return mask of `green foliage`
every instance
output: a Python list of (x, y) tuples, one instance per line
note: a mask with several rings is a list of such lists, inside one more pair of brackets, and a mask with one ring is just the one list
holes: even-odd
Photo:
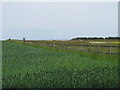
[(13, 42), (5, 41), (7, 42), (3, 42), (3, 60), (2, 58), (3, 66), (2, 64), (3, 70), (3, 79), (2, 77), (3, 83), (3, 88), (107, 88), (111, 87), (112, 88), (119, 87), (118, 84), (118, 73), (117, 56), (107, 55), (99, 55), (95, 54), (81, 53), (77, 51), (71, 50), (59, 50), (42, 46), (33, 45), (25, 44), (20, 44)]

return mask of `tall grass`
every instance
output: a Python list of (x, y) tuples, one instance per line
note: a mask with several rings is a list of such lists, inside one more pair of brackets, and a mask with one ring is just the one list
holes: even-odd
[(3, 79), (2, 77), (3, 83), (3, 88), (78, 88), (76, 87), (83, 88), (105, 88), (111, 87), (116, 88), (114, 87), (119, 87), (118, 82), (118, 56), (116, 55), (101, 55), (86, 53), (84, 53), (72, 50), (60, 50), (58, 49), (41, 46), (26, 44), (21, 44), (13, 42), (12, 42), (7, 41), (3, 42), (3, 60), (2, 58), (3, 64)]

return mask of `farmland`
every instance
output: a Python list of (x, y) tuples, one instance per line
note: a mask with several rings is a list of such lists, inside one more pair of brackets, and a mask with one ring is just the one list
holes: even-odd
[[(120, 71), (118, 67), (118, 55), (101, 54), (95, 53), (80, 52), (79, 50), (73, 49), (69, 49), (68, 51), (68, 46), (62, 45), (62, 46), (54, 44), (56, 46), (54, 47), (49, 47), (51, 46), (47, 44), (44, 42), (61, 43), (61, 41), (42, 41), (45, 43), (33, 42), (34, 41), (24, 43), (21, 41), (3, 41), (2, 46), (2, 68), (3, 72), (2, 73), (3, 88), (116, 88), (120, 86), (118, 84), (119, 80), (118, 75), (118, 71)], [(117, 49), (113, 49), (113, 52), (118, 52)], [(113, 46), (113, 44), (117, 46), (119, 44), (113, 43), (112, 44)], [(71, 43), (66, 41), (62, 43)], [(73, 42), (77, 44), (79, 42)], [(84, 41), (82, 44), (86, 44)], [(77, 48), (79, 47), (75, 47), (73, 48)]]
[[(69, 41), (71, 40), (65, 41), (60, 41), (56, 40), (48, 41), (40, 41), (30, 40), (26, 40), (26, 43), (36, 45), (40, 45), (44, 46), (51, 47), (59, 49), (66, 49), (71, 50), (69, 49), (74, 50), (76, 50), (82, 52), (98, 53), (107, 54), (120, 54), (118, 50), (120, 47), (120, 42), (117, 40), (109, 39), (111, 40), (101, 40), (97, 39), (99, 40), (73, 40)], [(18, 41), (18, 40), (16, 42), (24, 42), (20, 40)]]

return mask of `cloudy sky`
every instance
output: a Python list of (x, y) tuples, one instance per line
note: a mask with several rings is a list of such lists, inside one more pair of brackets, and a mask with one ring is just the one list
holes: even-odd
[(2, 21), (3, 26), (2, 31), (2, 39), (6, 39), (10, 38), (15, 39), (21, 39), (26, 36), (26, 39), (31, 39), (36, 40), (34, 39), (41, 40), (54, 40), (52, 39), (63, 40), (70, 39), (74, 37), (78, 37), (85, 36), (89, 37), (90, 36), (99, 36), (97, 37), (104, 36), (118, 36), (118, 6), (117, 2), (69, 2), (57, 2), (59, 3), (51, 2), (45, 2), (47, 3), (39, 2), (7, 2), (2, 4), (2, 16), (3, 14)]

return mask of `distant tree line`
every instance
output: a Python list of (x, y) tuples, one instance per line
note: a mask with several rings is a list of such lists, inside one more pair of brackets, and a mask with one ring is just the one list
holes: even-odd
[(120, 37), (104, 37), (106, 38), (102, 37), (76, 37), (78, 38), (74, 38), (70, 40), (92, 40), (105, 39), (120, 39)]

